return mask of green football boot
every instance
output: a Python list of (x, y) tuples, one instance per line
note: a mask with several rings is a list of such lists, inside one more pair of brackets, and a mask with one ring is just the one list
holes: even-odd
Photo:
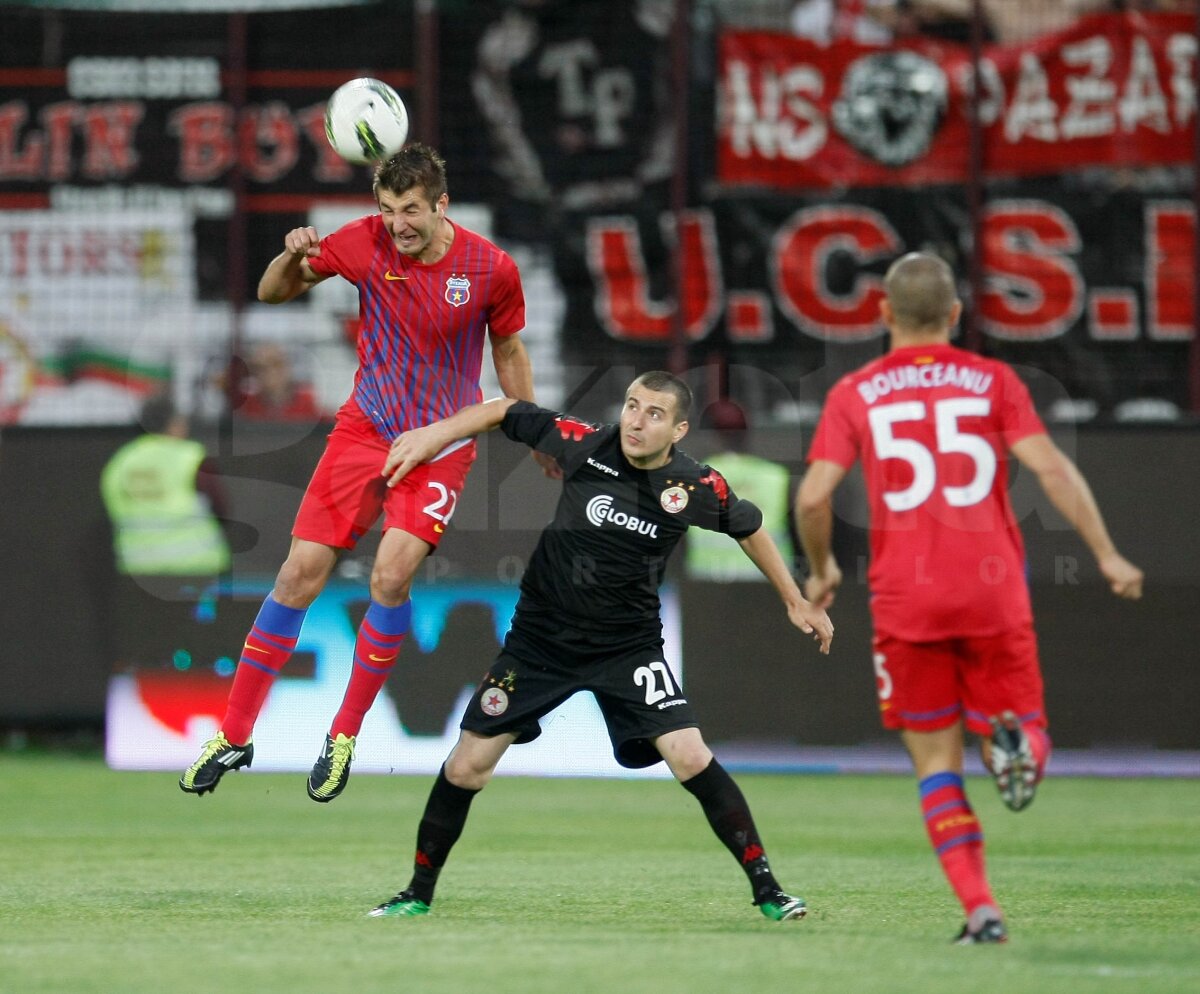
[(416, 898), (411, 890), (407, 889), (395, 895), (392, 899), (377, 906), (368, 913), (370, 917), (409, 917), (426, 915), (430, 913), (430, 905)]
[(807, 906), (802, 898), (790, 896), (782, 891), (776, 891), (767, 895), (756, 903), (760, 911), (766, 918), (778, 922), (801, 919), (807, 914)]

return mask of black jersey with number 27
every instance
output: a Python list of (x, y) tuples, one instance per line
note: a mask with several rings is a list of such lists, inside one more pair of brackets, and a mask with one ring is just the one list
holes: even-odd
[(762, 515), (755, 505), (736, 496), (719, 473), (674, 448), (667, 465), (648, 471), (633, 467), (622, 454), (618, 424), (593, 425), (521, 400), (511, 406), (500, 427), (507, 436), (555, 458), (564, 471), (563, 488), (553, 520), (542, 534), (523, 577), (517, 613), (554, 614), (566, 625), (604, 633), (616, 625), (652, 635), (661, 631), (659, 589), (669, 555), (690, 525), (729, 534), (732, 540), (748, 537), (761, 527)]

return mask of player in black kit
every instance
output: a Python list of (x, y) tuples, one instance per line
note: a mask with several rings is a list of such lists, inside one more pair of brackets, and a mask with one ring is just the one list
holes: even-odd
[(737, 859), (751, 883), (754, 903), (767, 918), (781, 922), (805, 916), (805, 902), (784, 892), (774, 877), (743, 793), (705, 744), (692, 710), (663, 656), (659, 594), (666, 559), (690, 525), (730, 534), (774, 585), (793, 624), (819, 641), (821, 652), (828, 653), (834, 629), (826, 613), (805, 600), (763, 525), (760, 510), (731, 492), (720, 474), (673, 448), (686, 433), (691, 394), (686, 384), (668, 372), (650, 372), (639, 377), (629, 386), (619, 424), (594, 426), (520, 400), (498, 399), (466, 408), (446, 420), (398, 436), (382, 471), (391, 484), (459, 439), (500, 427), (506, 435), (554, 458), (562, 468), (564, 484), (553, 521), (543, 532), (524, 575), (513, 622), (499, 655), (477, 689), (460, 723), (461, 734), (436, 779), (419, 826), (413, 876), (407, 888), (369, 913), (373, 916), (408, 916), (428, 914), (439, 873), (464, 826), (473, 796), (487, 784), (508, 746), (534, 740), (540, 733), (539, 719), (580, 690), (593, 691), (604, 717), (618, 763), (636, 769), (665, 760), (674, 776), (697, 798), (715, 834)]

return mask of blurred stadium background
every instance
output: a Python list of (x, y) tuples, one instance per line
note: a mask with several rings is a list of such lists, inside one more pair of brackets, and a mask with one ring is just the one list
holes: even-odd
[[(254, 285), (288, 229), (311, 222), (322, 233), (371, 208), (369, 171), (342, 163), (325, 144), (321, 116), (328, 93), (352, 76), (377, 76), (399, 89), (414, 121), (411, 134), (448, 158), (453, 217), (509, 248), (523, 270), (539, 401), (601, 419), (633, 373), (666, 366), (690, 379), (702, 409), (687, 449), (700, 457), (718, 444), (703, 411), (731, 400), (750, 422), (750, 448), (799, 474), (825, 390), (886, 345), (875, 317), (883, 269), (900, 252), (934, 248), (957, 267), (967, 308), (960, 342), (1016, 364), (1053, 432), (1091, 479), (1119, 545), (1147, 571), (1147, 599), (1131, 607), (1109, 597), (1082, 545), (1019, 473), (1013, 497), (1025, 530), (1055, 738), (1082, 770), (1199, 774), (1200, 533), (1192, 508), (1200, 491), (1198, 17), (1195, 3), (1088, 0), (393, 0), (385, 2), (33, 0), (0, 8), (0, 724), (13, 745), (37, 735), (107, 738), (113, 764), (174, 767), (219, 716), (235, 650), (283, 554), (296, 503), (354, 371), (355, 293), (332, 283), (286, 308), (255, 304)], [(817, 660), (792, 636), (764, 584), (689, 577), (679, 557), (671, 577), (668, 625), (710, 738), (747, 767), (890, 765), (874, 712), (864, 578), (864, 506), (853, 486), (838, 505), (840, 557), (858, 568), (837, 606), (835, 655)], [(426, 614), (383, 709), (436, 760), (459, 696), (491, 655), (515, 595), (515, 580), (556, 493), (504, 442), (484, 446), (454, 531), (429, 565), (415, 603)], [(232, 506), (233, 569), (211, 585), (167, 590), (116, 581), (98, 479), (107, 457), (136, 433), (142, 400), (167, 389), (219, 464)], [(327, 705), (295, 703), (341, 681), (373, 547), (348, 557), (284, 682), (290, 722), (303, 724), (303, 769)], [(273, 418), (254, 412), (271, 356), (306, 401)], [(154, 729), (152, 756), (121, 751)]]

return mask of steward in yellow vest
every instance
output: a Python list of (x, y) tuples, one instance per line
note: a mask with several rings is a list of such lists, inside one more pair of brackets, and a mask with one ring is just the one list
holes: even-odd
[[(720, 473), (739, 498), (749, 500), (762, 511), (763, 525), (787, 562), (791, 562), (792, 548), (788, 515), (789, 505), (790, 471), (786, 466), (743, 451), (747, 426), (744, 414), (731, 402), (723, 400), (711, 405), (701, 423), (720, 432), (725, 448), (701, 460)], [(686, 573), (692, 579), (720, 582), (753, 581), (766, 582), (762, 574), (737, 543), (719, 533), (692, 527), (686, 535)]]
[(205, 446), (188, 438), (186, 421), (175, 414), (168, 401), (154, 397), (143, 409), (142, 422), (148, 433), (122, 446), (108, 461), (101, 475), (101, 494), (112, 524), (117, 568), (120, 573), (137, 576), (158, 575), (216, 575), (230, 567), (230, 549), (209, 497), (198, 488), (197, 475), (206, 456)]

